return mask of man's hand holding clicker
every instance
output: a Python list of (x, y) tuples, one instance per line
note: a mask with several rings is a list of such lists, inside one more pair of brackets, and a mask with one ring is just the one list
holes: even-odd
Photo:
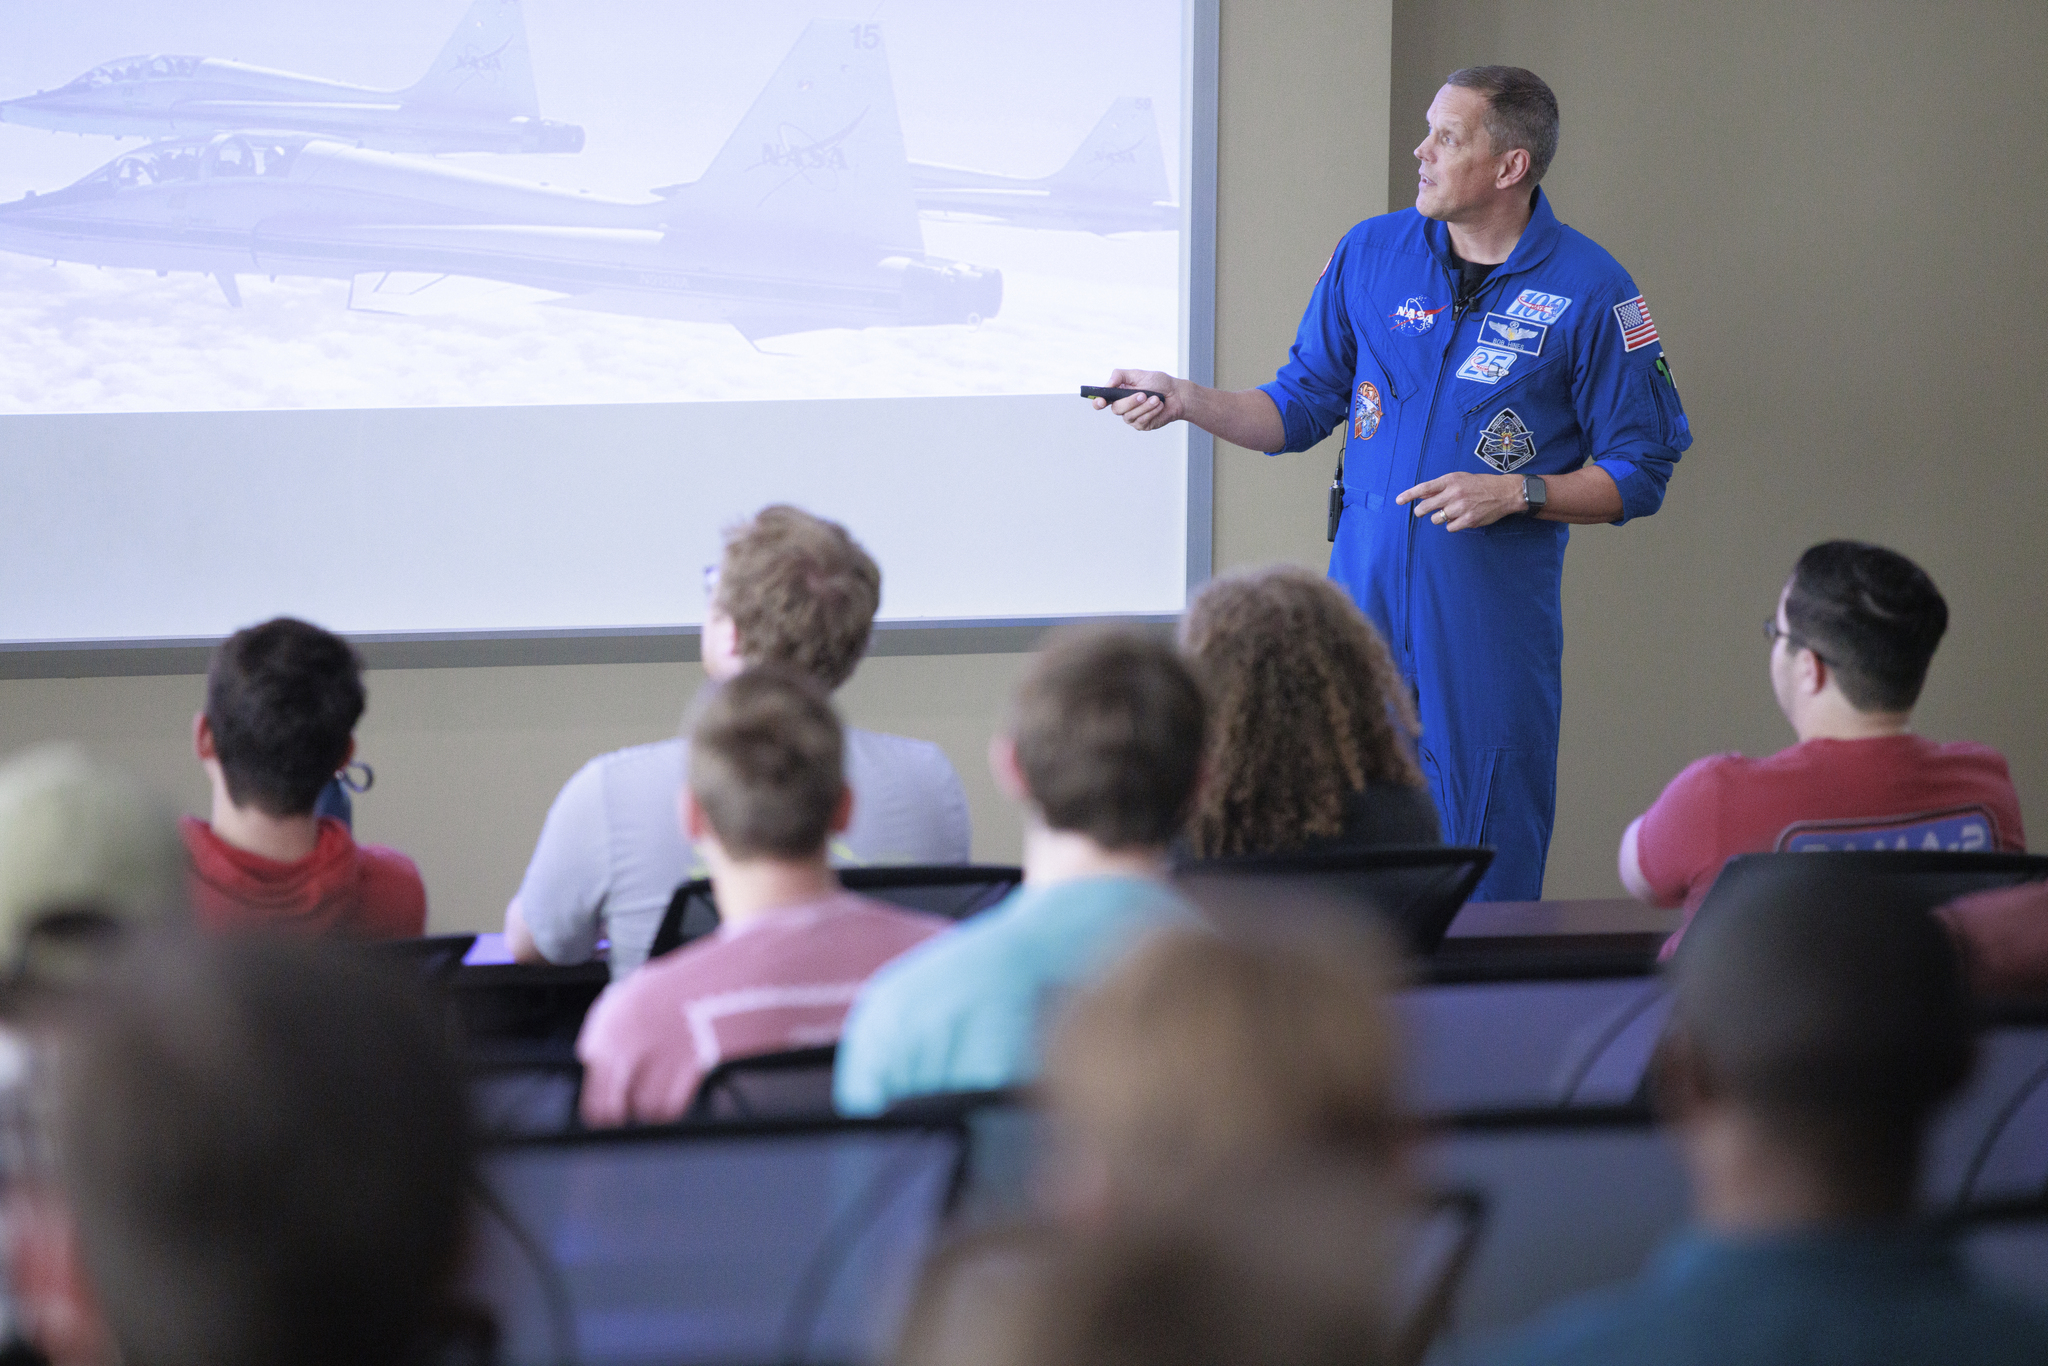
[(1147, 372), (1116, 369), (1111, 374), (1106, 387), (1153, 390), (1168, 397), (1165, 402), (1146, 394), (1134, 395), (1111, 404), (1102, 399), (1092, 400), (1097, 411), (1108, 407), (1133, 428), (1140, 431), (1151, 431), (1186, 417), (1185, 402), (1180, 380), (1163, 372)]
[(1428, 480), (1397, 495), (1396, 504), (1414, 504), (1413, 516), (1428, 518), (1448, 531), (1475, 529), (1526, 510), (1522, 475), (1487, 475), (1459, 472)]

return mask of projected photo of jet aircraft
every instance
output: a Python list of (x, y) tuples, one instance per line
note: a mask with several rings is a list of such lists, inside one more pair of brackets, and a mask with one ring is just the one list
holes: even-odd
[(54, 90), (0, 102), (0, 122), (64, 132), (157, 138), (259, 129), (319, 135), (363, 147), (405, 152), (579, 152), (586, 141), (583, 127), (540, 119), (521, 0), (476, 0), (426, 75), (409, 89), (386, 91), (209, 57), (154, 55), (109, 62)]
[(954, 167), (913, 162), (911, 170), (917, 203), (921, 212), (987, 218), (1017, 226), (1084, 231), (1102, 235), (1174, 229), (1180, 225), (1180, 208), (1169, 199), (1164, 155), (1150, 98), (1127, 97), (1116, 100), (1067, 163), (1052, 175), (1034, 179), (1010, 177)]
[(391, 312), (426, 312), (484, 282), (536, 291), (565, 306), (730, 324), (750, 339), (818, 329), (968, 323), (995, 316), (1002, 298), (1001, 272), (926, 256), (879, 24), (814, 22), (807, 28), (700, 179), (634, 200), (562, 189), (299, 134), (238, 132), (160, 142), (119, 157), (67, 189), (0, 204), (0, 250), (91, 265), (209, 274), (239, 304), (238, 274), (350, 279), (352, 307)]

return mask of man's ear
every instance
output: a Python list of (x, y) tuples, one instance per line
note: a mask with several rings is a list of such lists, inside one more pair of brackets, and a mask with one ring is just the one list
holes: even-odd
[(1801, 689), (1809, 695), (1817, 696), (1826, 690), (1832, 677), (1830, 669), (1826, 661), (1810, 648), (1802, 648), (1796, 661), (1797, 675)]
[(1032, 798), (1018, 759), (1014, 738), (1006, 734), (998, 734), (989, 741), (988, 758), (991, 772), (999, 789), (1013, 801), (1029, 804)]
[(193, 744), (195, 755), (202, 762), (217, 760), (217, 747), (210, 721), (205, 712), (201, 710), (195, 714), (193, 721)]
[(1527, 149), (1515, 148), (1503, 156), (1497, 176), (1497, 188), (1505, 189), (1526, 181), (1531, 162)]
[(701, 844), (709, 837), (715, 839), (708, 817), (687, 784), (680, 789), (678, 796), (679, 823), (683, 834), (694, 844)]
[(842, 834), (850, 827), (854, 805), (854, 796), (850, 786), (842, 785), (839, 797), (834, 807), (828, 827), (830, 834)]
[(1717, 1090), (1695, 1044), (1682, 1026), (1672, 1024), (1660, 1039), (1652, 1055), (1648, 1075), (1651, 1099), (1656, 1110), (1668, 1121), (1681, 1125), (1715, 1099)]

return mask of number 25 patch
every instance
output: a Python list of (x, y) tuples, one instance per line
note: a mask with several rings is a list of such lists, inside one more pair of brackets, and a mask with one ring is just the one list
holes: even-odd
[(1509, 372), (1519, 357), (1518, 352), (1482, 345), (1476, 347), (1455, 373), (1457, 378), (1476, 381), (1490, 386), (1498, 384)]

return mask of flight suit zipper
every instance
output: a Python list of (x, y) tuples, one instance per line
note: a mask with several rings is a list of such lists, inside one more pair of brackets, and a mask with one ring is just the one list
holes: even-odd
[[(1459, 307), (1457, 282), (1451, 271), (1440, 262), (1453, 302), (1453, 322), (1440, 361), (1420, 435), (1418, 463), (1414, 473), (1419, 483), (1421, 457), (1427, 453), (1435, 406), (1441, 394), (1444, 370), (1457, 345), (1457, 329), (1489, 289), (1499, 282), (1499, 274), (1492, 276)], [(1403, 653), (1412, 665), (1414, 659), (1413, 634), (1412, 629), (1416, 575), (1415, 566), (1416, 520), (1411, 511), (1407, 519), (1406, 565), (1404, 590), (1405, 596), (1403, 619)]]

